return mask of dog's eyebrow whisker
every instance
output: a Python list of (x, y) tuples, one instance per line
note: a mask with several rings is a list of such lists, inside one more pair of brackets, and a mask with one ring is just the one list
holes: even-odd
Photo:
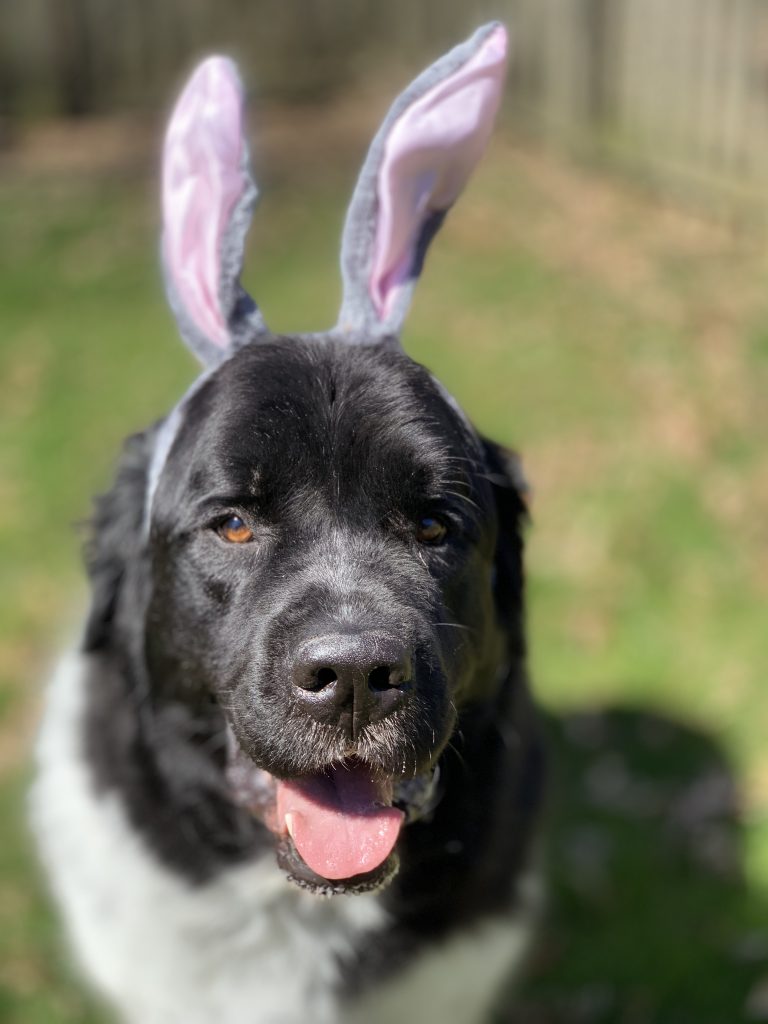
[(448, 455), (446, 459), (447, 464), (458, 463), (464, 463), (470, 465), (473, 469), (477, 470), (481, 464), (479, 460), (475, 458), (455, 455)]
[(468, 491), (472, 490), (471, 484), (465, 480), (461, 479), (447, 478), (441, 481), (443, 486), (453, 486), (466, 489)]
[(482, 510), (478, 504), (471, 498), (457, 491), (447, 490), (444, 493), (463, 501), (476, 510), (478, 514), (482, 514)]
[(471, 490), (471, 482), (467, 479), (463, 477), (455, 478), (445, 478), (443, 481), (444, 484), (453, 484), (457, 486), (464, 487)]

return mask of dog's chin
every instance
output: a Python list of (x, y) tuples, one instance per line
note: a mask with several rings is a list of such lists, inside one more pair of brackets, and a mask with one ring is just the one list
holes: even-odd
[(298, 852), (291, 837), (286, 835), (278, 837), (276, 849), (277, 863), (286, 873), (289, 880), (301, 888), (320, 896), (351, 895), (374, 892), (385, 888), (396, 875), (399, 867), (399, 857), (396, 850), (392, 851), (380, 865), (371, 871), (344, 879), (327, 879), (315, 873), (306, 863)]
[(431, 769), (413, 778), (385, 778), (357, 758), (328, 764), (323, 771), (282, 781), (256, 765), (230, 737), (227, 777), (234, 801), (258, 818), (275, 837), (276, 861), (293, 884), (319, 895), (360, 894), (385, 888), (398, 872), (399, 859), (396, 847), (403, 826), (429, 815), (438, 800), (438, 770)]

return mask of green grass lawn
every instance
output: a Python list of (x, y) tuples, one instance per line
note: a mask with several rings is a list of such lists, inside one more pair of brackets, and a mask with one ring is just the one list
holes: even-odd
[[(434, 369), (486, 433), (522, 451), (533, 492), (528, 564), (532, 666), (554, 753), (547, 847), (551, 884), (550, 914), (513, 1019), (523, 1023), (719, 1024), (768, 1019), (768, 630), (768, 316), (766, 260), (759, 247), (541, 157), (498, 144), (434, 248), (407, 328), (406, 349)], [(136, 175), (87, 177), (9, 172), (0, 183), (0, 591), (0, 1021), (16, 1024), (71, 1024), (104, 1020), (68, 976), (56, 925), (44, 899), (21, 822), (28, 747), (46, 665), (77, 623), (86, 594), (79, 566), (78, 524), (88, 515), (90, 495), (105, 486), (121, 437), (168, 409), (195, 372), (164, 308), (157, 269), (153, 185)], [(317, 329), (332, 323), (339, 298), (335, 252), (349, 175), (335, 168), (318, 183), (294, 165), (260, 207), (246, 282), (277, 330)]]

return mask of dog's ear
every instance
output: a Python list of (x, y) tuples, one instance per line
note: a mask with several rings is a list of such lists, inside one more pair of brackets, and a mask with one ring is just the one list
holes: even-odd
[(498, 614), (517, 653), (524, 654), (524, 637), (522, 616), (524, 579), (523, 562), (523, 532), (528, 519), (528, 488), (518, 454), (481, 437), (486, 459), (486, 478), (491, 482), (497, 511), (498, 529), (495, 559), (495, 580), (494, 589)]
[(343, 299), (337, 330), (354, 341), (372, 341), (398, 334), (407, 311), (413, 287), (421, 271), (427, 247), (470, 176), (489, 139), (502, 91), (506, 66), (507, 34), (502, 25), (492, 22), (423, 72), (393, 104), (370, 148), (351, 201), (342, 238)]
[(249, 172), (248, 150), (243, 129), (243, 90), (234, 64), (224, 57), (211, 57), (202, 62), (192, 75), (175, 106), (165, 137), (162, 174), (163, 231), (162, 254), (169, 300), (185, 342), (206, 366), (215, 366), (239, 345), (267, 331), (256, 305), (239, 284), (245, 240), (258, 192)]
[(130, 437), (126, 441), (118, 465), (116, 476), (111, 489), (96, 500), (94, 512), (90, 524), (90, 535), (85, 546), (85, 558), (91, 585), (91, 605), (87, 619), (83, 643), (86, 651), (103, 649), (110, 641), (120, 593), (128, 565), (137, 565), (144, 542), (143, 522), (147, 487), (147, 477), (156, 428)]

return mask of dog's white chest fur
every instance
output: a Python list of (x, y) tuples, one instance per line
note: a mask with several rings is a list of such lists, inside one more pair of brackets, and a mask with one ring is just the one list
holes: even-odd
[(338, 958), (386, 924), (386, 915), (373, 894), (323, 899), (294, 888), (270, 857), (227, 871), (211, 884), (195, 887), (162, 866), (130, 825), (117, 796), (96, 796), (81, 753), (84, 664), (79, 656), (63, 659), (51, 686), (47, 713), (40, 739), (38, 776), (32, 794), (33, 823), (56, 896), (63, 908), (74, 948), (88, 975), (131, 1024), (324, 1024), (390, 1021), (399, 1013), (424, 1023), (449, 1020), (458, 1024), (480, 1020), (489, 998), (524, 948), (527, 928), (518, 921), (497, 920), (425, 954), (396, 977), (351, 1006), (337, 1002)]

